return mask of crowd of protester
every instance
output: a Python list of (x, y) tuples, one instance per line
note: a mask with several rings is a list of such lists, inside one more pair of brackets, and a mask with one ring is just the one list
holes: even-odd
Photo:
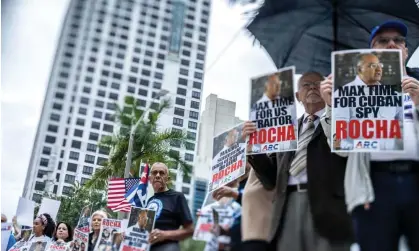
[[(332, 153), (330, 148), (331, 114), (332, 76), (326, 78), (316, 72), (306, 72), (298, 81), (297, 100), (304, 106), (304, 114), (298, 121), (299, 136), (311, 133), (307, 142), (301, 142), (297, 151), (268, 154), (248, 155), (246, 166), (246, 174), (235, 181), (214, 191), (211, 196), (216, 200), (231, 198), (241, 205), (241, 212), (234, 216), (234, 222), (230, 228), (219, 228), (221, 234), (230, 236), (231, 240), (229, 245), (220, 245), (219, 250), (244, 250), (271, 251), (275, 250), (300, 251), (327, 251), (350, 250), (352, 243), (358, 243), (362, 251), (393, 251), (398, 249), (400, 237), (405, 236), (411, 251), (419, 251), (419, 69), (404, 67), (402, 89), (408, 96), (405, 114), (409, 114), (413, 119), (404, 123), (404, 130), (414, 132), (405, 139), (410, 141), (413, 151), (396, 154), (390, 159), (377, 153), (373, 157), (364, 153), (338, 154)], [(191, 212), (183, 194), (167, 187), (170, 177), (168, 167), (163, 163), (154, 163), (151, 169), (149, 181), (154, 190), (154, 194), (148, 201), (148, 205), (152, 204), (157, 213), (155, 226), (148, 236), (152, 251), (180, 251), (179, 242), (191, 237), (194, 230)], [(7, 251), (22, 241), (37, 243), (65, 242), (70, 250), (73, 234), (72, 226), (65, 222), (55, 223), (49, 214), (42, 213), (33, 220), (32, 234), (27, 238), (13, 219), (13, 230), (8, 242)], [(377, 26), (371, 34), (370, 49), (401, 49), (405, 66), (408, 55), (408, 48), (406, 47), (407, 29), (403, 23), (393, 21)], [(102, 220), (108, 218), (106, 211), (96, 211), (91, 215), (88, 251), (93, 251), (98, 238)], [(360, 80), (373, 75), (377, 67), (371, 67), (371, 62), (366, 58), (360, 62), (358, 74)], [(248, 136), (256, 130), (255, 124), (249, 120), (244, 126), (243, 135)], [(301, 159), (302, 167), (295, 169), (295, 158)], [(2, 214), (2, 222), (7, 222), (6, 216)]]

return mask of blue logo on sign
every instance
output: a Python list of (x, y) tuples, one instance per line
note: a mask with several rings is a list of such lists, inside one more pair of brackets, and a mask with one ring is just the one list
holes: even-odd
[(148, 204), (147, 208), (155, 211), (156, 213), (156, 219), (158, 219), (161, 213), (163, 206), (163, 205), (160, 199), (157, 199), (155, 198), (151, 200)]

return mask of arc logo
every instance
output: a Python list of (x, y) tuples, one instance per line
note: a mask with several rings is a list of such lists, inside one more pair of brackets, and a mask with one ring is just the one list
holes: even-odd
[(360, 140), (355, 142), (355, 148), (359, 150), (361, 149), (378, 150), (379, 150), (379, 142), (377, 141)]

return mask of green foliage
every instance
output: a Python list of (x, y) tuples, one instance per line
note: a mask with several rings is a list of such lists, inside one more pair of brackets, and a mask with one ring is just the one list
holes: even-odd
[[(186, 143), (186, 135), (182, 131), (166, 130), (162, 130), (158, 127), (157, 122), (161, 114), (171, 106), (169, 100), (164, 100), (159, 106), (153, 107), (154, 111), (148, 113), (147, 119), (143, 119), (140, 123), (135, 132), (132, 159), (132, 164), (130, 172), (133, 177), (140, 177), (141, 163), (165, 162), (170, 168), (175, 169), (178, 167), (187, 175), (191, 172), (191, 166), (183, 160), (180, 157), (176, 152), (170, 151), (170, 145), (175, 143), (181, 146)], [(119, 129), (117, 133), (111, 136), (104, 136), (98, 145), (102, 148), (108, 149), (110, 153), (108, 161), (101, 163), (103, 167), (96, 170), (91, 180), (86, 183), (86, 187), (101, 190), (106, 189), (108, 179), (114, 177), (123, 177), (125, 168), (126, 156), (128, 149), (130, 133), (131, 129), (141, 117), (144, 111), (139, 109), (139, 102), (130, 96), (125, 97), (124, 107), (122, 108), (117, 105), (115, 116)]]
[(185, 240), (180, 243), (181, 251), (203, 251), (206, 243), (202, 241), (196, 241), (191, 238)]

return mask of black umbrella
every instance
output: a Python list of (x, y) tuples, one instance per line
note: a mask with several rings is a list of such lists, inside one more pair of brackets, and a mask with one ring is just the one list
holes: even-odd
[(407, 40), (411, 55), (419, 45), (419, 8), (414, 0), (265, 0), (258, 12), (247, 28), (266, 50), (273, 60), (278, 68), (295, 65), (298, 73), (314, 70), (326, 75), (330, 73), (331, 68), (330, 61), (332, 51), (337, 50), (368, 48), (369, 36), (371, 30), (376, 26), (386, 21), (393, 20), (399, 20), (405, 23), (409, 29)]

